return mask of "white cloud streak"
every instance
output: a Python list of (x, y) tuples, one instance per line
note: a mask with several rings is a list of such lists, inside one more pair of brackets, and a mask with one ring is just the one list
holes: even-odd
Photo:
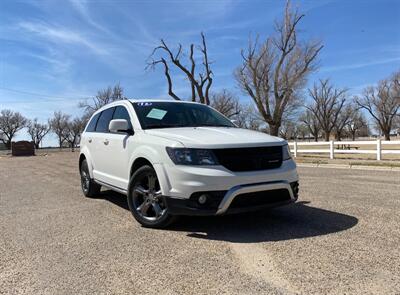
[(329, 72), (347, 70), (357, 69), (371, 66), (384, 64), (396, 62), (400, 62), (400, 57), (396, 57), (394, 58), (390, 58), (372, 61), (368, 62), (356, 63), (352, 63), (344, 65), (330, 66), (323, 67), (321, 68), (321, 72)]
[(77, 32), (54, 26), (52, 26), (42, 22), (38, 23), (28, 22), (22, 22), (18, 24), (19, 28), (28, 32), (33, 33), (41, 37), (46, 39), (51, 42), (56, 43), (63, 42), (63, 43), (79, 45), (83, 46), (89, 49), (93, 52), (99, 55), (108, 55), (109, 53), (105, 48), (92, 41), (85, 37), (81, 34)]
[(106, 33), (111, 34), (109, 30), (105, 28), (105, 27), (94, 20), (90, 13), (88, 6), (88, 2), (85, 0), (69, 0), (69, 1), (73, 7), (81, 16), (85, 21), (93, 27), (97, 29)]

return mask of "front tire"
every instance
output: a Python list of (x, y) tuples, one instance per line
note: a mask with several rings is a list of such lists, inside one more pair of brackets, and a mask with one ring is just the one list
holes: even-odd
[(83, 194), (87, 197), (92, 198), (99, 195), (101, 188), (101, 186), (96, 183), (91, 179), (88, 167), (87, 161), (86, 159), (82, 161), (81, 166), (80, 172), (81, 178), (81, 186)]
[(138, 169), (131, 177), (128, 190), (128, 204), (132, 214), (137, 221), (144, 227), (157, 228), (164, 228), (171, 224), (174, 220), (174, 217), (169, 214), (167, 204), (164, 197), (161, 193), (160, 185), (156, 173), (152, 166), (145, 165)]

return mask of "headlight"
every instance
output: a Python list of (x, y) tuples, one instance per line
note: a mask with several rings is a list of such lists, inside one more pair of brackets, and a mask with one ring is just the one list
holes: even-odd
[(286, 145), (282, 146), (282, 155), (283, 161), (288, 160), (292, 159), (291, 158), (291, 154), (290, 149), (287, 143)]
[(215, 156), (211, 150), (198, 149), (180, 148), (173, 148), (167, 147), (166, 150), (169, 156), (174, 163), (178, 165), (216, 165), (218, 164), (217, 160)]

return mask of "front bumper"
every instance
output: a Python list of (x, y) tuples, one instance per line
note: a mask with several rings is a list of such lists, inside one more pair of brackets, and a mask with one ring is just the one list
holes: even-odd
[(222, 166), (188, 166), (169, 164), (153, 164), (160, 182), (162, 194), (173, 198), (188, 199), (193, 193), (201, 191), (227, 191), (234, 187), (239, 185), (256, 184), (270, 182), (285, 181), (289, 183), (298, 181), (298, 175), (296, 169), (296, 165), (293, 160), (283, 161), (281, 167), (274, 169), (258, 171), (240, 172), (234, 172), (229, 170)]
[[(297, 198), (298, 176), (296, 169), (296, 165), (293, 160), (283, 161), (281, 167), (269, 170), (242, 172), (234, 172), (229, 170), (222, 166), (206, 166), (198, 167), (177, 165), (159, 164), (153, 164), (159, 180), (162, 193), (165, 197), (171, 214), (178, 215), (216, 215), (246, 211), (281, 205), (294, 202)], [(200, 206), (197, 200), (201, 193), (206, 193), (210, 196), (207, 206)]]
[[(202, 216), (227, 214), (245, 212), (258, 210), (285, 205), (295, 202), (298, 197), (298, 182), (289, 183), (284, 181), (278, 181), (280, 182), (260, 183), (256, 184), (240, 185), (234, 187), (227, 191), (208, 191), (195, 193), (188, 199), (181, 199), (166, 197), (167, 204), (170, 214), (175, 215), (198, 215)], [(199, 195), (207, 195), (208, 197), (206, 204), (199, 204), (198, 199)]]

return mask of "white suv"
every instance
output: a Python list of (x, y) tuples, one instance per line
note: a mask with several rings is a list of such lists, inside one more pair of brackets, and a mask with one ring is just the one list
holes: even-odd
[(97, 196), (102, 186), (127, 195), (129, 207), (136, 220), (144, 226), (161, 228), (167, 226), (178, 215), (217, 215), (251, 210), (286, 204), (296, 201), (298, 194), (298, 175), (286, 141), (263, 133), (239, 128), (228, 119), (212, 108), (203, 104), (166, 100), (122, 100), (107, 105), (97, 111), (91, 118), (81, 138), (79, 165), (83, 193), (89, 197)]

